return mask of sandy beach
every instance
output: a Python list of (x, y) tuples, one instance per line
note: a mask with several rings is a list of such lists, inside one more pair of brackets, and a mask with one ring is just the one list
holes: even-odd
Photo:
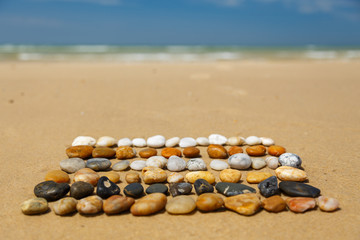
[[(360, 144), (360, 109), (358, 105), (360, 98), (360, 62), (321, 61), (293, 61), (247, 62), (180, 63), (42, 63), (0, 62), (0, 153), (2, 166), (0, 170), (1, 196), (0, 239), (180, 239), (360, 239), (360, 186), (359, 182), (360, 156), (358, 151)], [(26, 216), (21, 213), (20, 204), (33, 196), (33, 187), (43, 180), (47, 171), (59, 168), (59, 162), (66, 158), (65, 150), (76, 136), (85, 135), (96, 137), (105, 136), (136, 138), (161, 134), (168, 138), (175, 136), (184, 137), (207, 136), (212, 133), (219, 133), (228, 137), (240, 135), (246, 137), (251, 135), (270, 137), (291, 152), (298, 154), (303, 159), (303, 166), (309, 177), (309, 184), (321, 189), (322, 195), (337, 198), (341, 206), (341, 210), (331, 213), (322, 212), (318, 209), (300, 215), (287, 211), (275, 214), (264, 211), (248, 218), (231, 211), (205, 213), (196, 212), (190, 215), (174, 216), (164, 212), (148, 217), (134, 217), (129, 213), (113, 216), (102, 214), (92, 217), (85, 217), (78, 214), (67, 217), (56, 216), (53, 211), (40, 216)], [(203, 158), (209, 165), (210, 161), (205, 147), (200, 147)], [(124, 178), (125, 173), (121, 172), (121, 191), (126, 185)], [(246, 185), (246, 171), (242, 171), (242, 180)], [(219, 182), (218, 172), (210, 170)], [(263, 171), (275, 172), (267, 168)]]

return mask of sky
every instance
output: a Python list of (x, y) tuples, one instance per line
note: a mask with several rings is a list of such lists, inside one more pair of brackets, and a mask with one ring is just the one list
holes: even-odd
[(0, 44), (90, 44), (133, 45), (231, 45), (254, 46), (288, 46), (321, 45), (331, 46), (360, 45), (360, 0), (0, 0)]

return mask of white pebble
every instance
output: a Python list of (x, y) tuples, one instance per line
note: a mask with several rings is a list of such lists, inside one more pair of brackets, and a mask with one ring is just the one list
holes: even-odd
[(184, 137), (186, 138), (182, 138), (180, 141), (179, 146), (183, 148), (188, 147), (193, 147), (197, 145), (196, 140), (194, 138), (188, 137)]
[(147, 143), (148, 147), (159, 148), (163, 147), (165, 145), (165, 141), (166, 141), (165, 137), (161, 135), (157, 135), (150, 137), (147, 139)]
[(84, 160), (80, 158), (70, 158), (68, 159), (67, 159), (60, 161), (60, 168), (64, 171), (68, 173), (74, 173), (79, 170), (83, 168), (85, 168), (86, 165)]
[(227, 164), (225, 161), (219, 160), (212, 160), (210, 164), (210, 167), (215, 170), (220, 171), (224, 170), (225, 169), (229, 168), (228, 162)]
[(267, 165), (264, 159), (260, 158), (252, 158), (252, 168), (255, 169), (260, 169), (266, 166)]
[(117, 144), (119, 147), (122, 146), (132, 146), (132, 141), (128, 138), (123, 138), (119, 140)]
[(267, 164), (267, 165), (270, 169), (274, 169), (278, 168), (279, 164), (278, 158), (276, 157), (267, 157), (265, 160), (265, 161)]
[(231, 168), (240, 169), (247, 169), (251, 166), (252, 162), (250, 158), (247, 154), (239, 153), (231, 156), (230, 157), (228, 160), (228, 162)]
[(298, 168), (300, 167), (302, 162), (301, 158), (297, 155), (292, 153), (284, 153), (279, 156), (279, 163), (283, 166), (288, 166)]
[(95, 146), (96, 142), (96, 139), (93, 138), (89, 136), (79, 136), (75, 138), (72, 143), (72, 146), (86, 145), (91, 146)]
[(174, 137), (169, 139), (168, 139), (165, 144), (166, 147), (174, 147), (178, 145), (180, 141), (180, 138), (178, 137)]
[(190, 159), (187, 163), (187, 169), (191, 171), (203, 171), (207, 169), (206, 163), (205, 163), (203, 159), (199, 158), (192, 158), (194, 159)]
[(146, 140), (143, 138), (134, 138), (132, 141), (132, 145), (135, 147), (140, 147), (138, 148), (146, 147)]
[(208, 138), (204, 137), (198, 137), (196, 140), (197, 144), (200, 146), (208, 146), (210, 144)]
[(260, 137), (261, 141), (262, 141), (262, 145), (266, 146), (270, 146), (275, 144), (274, 140), (270, 138), (264, 137)]
[(116, 139), (112, 137), (108, 136), (104, 136), (100, 137), (97, 141), (96, 145), (98, 146), (105, 147), (110, 147), (115, 145), (116, 143)]
[(224, 136), (219, 134), (211, 134), (209, 137), (209, 143), (211, 144), (215, 144), (222, 145), (226, 144), (227, 140), (228, 139)]
[(167, 180), (168, 183), (176, 183), (183, 182), (184, 180), (184, 176), (182, 174), (175, 172), (173, 172), (169, 174)]
[(141, 171), (145, 166), (146, 168), (146, 162), (143, 160), (137, 160), (133, 161), (130, 165), (131, 169), (138, 171)]
[(160, 168), (164, 168), (167, 163), (167, 159), (165, 157), (159, 156), (153, 156), (149, 158), (146, 161), (146, 166), (148, 167), (150, 166)]
[(245, 141), (246, 140), (242, 137), (231, 137), (229, 138), (228, 139), (227, 144), (232, 146), (236, 146), (243, 145)]
[(173, 171), (175, 172), (184, 170), (186, 167), (186, 161), (183, 159), (179, 157), (175, 156), (171, 156), (168, 160), (167, 164), (167, 168), (169, 171)]
[(120, 162), (116, 163), (112, 166), (112, 169), (115, 171), (121, 171), (125, 170), (129, 167), (130, 163), (128, 160), (121, 160)]
[(247, 145), (258, 145), (262, 143), (261, 139), (258, 137), (254, 136), (250, 136), (246, 138), (245, 141)]

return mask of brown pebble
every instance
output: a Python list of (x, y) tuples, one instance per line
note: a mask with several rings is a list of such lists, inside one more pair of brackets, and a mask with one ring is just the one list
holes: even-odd
[(265, 199), (262, 202), (262, 207), (266, 210), (270, 212), (275, 212), (275, 213), (283, 211), (286, 207), (286, 203), (280, 196), (276, 195)]
[(75, 174), (73, 180), (73, 182), (77, 182), (80, 181), (89, 183), (93, 185), (94, 186), (96, 186), (98, 181), (100, 177), (96, 172), (89, 168), (85, 168), (78, 170)]
[(133, 215), (136, 216), (141, 216), (150, 215), (160, 211), (165, 208), (167, 201), (167, 196), (161, 193), (152, 193), (140, 199), (134, 204), (132, 205), (130, 210)]
[(272, 176), (274, 176), (270, 173), (265, 172), (261, 172), (255, 171), (257, 172), (249, 172), (247, 173), (247, 177), (246, 179), (248, 183), (259, 183)]
[(200, 150), (198, 148), (194, 147), (186, 147), (185, 149), (184, 147), (183, 153), (186, 158), (194, 158), (199, 157), (200, 153)]
[(47, 173), (45, 177), (45, 181), (53, 181), (59, 183), (65, 183), (69, 182), (70, 179), (68, 174), (66, 172), (59, 170), (52, 170), (48, 172)]
[(179, 149), (173, 148), (165, 148), (161, 151), (161, 155), (166, 158), (169, 158), (174, 155), (180, 157), (181, 157), (181, 151)]
[(202, 193), (198, 198), (196, 202), (196, 205), (199, 210), (206, 212), (214, 211), (222, 207), (224, 203), (224, 201), (222, 197), (218, 194), (212, 193)]
[(237, 146), (233, 146), (229, 148), (228, 152), (230, 156), (231, 156), (238, 153), (243, 153), (243, 149), (241, 147)]
[(212, 144), (208, 146), (207, 151), (208, 154), (210, 158), (220, 159), (224, 159), (228, 157), (228, 155), (227, 151), (223, 146), (216, 144)]
[(231, 169), (225, 169), (221, 171), (219, 176), (221, 181), (224, 182), (236, 183), (240, 181), (241, 176), (241, 172), (239, 170)]
[(125, 178), (126, 182), (130, 184), (131, 183), (141, 182), (141, 179), (139, 173), (135, 172), (129, 172), (131, 173), (127, 173), (125, 176)]
[(65, 197), (55, 202), (53, 206), (53, 211), (54, 209), (55, 214), (60, 215), (67, 215), (72, 213), (76, 211), (77, 200), (75, 198), (69, 197)]
[(126, 146), (121, 146), (116, 149), (116, 158), (121, 159), (130, 159), (136, 156), (136, 152), (132, 147)]
[(107, 147), (95, 147), (92, 153), (92, 157), (97, 158), (111, 158), (115, 156), (116, 152), (114, 149)]
[(282, 154), (286, 152), (286, 149), (284, 147), (276, 145), (272, 145), (274, 146), (270, 146), (268, 149), (268, 154), (274, 156), (278, 157)]
[(246, 149), (247, 154), (251, 156), (262, 156), (266, 154), (266, 147), (265, 147), (261, 145), (257, 145), (255, 146), (251, 146), (247, 148)]
[(120, 175), (118, 173), (110, 171), (111, 172), (106, 172), (100, 173), (101, 176), (105, 176), (108, 177), (109, 180), (115, 183), (118, 183), (120, 180)]
[(167, 177), (167, 173), (162, 169), (161, 168), (153, 167), (149, 166), (142, 169), (142, 175), (144, 183), (149, 184), (156, 183), (160, 183), (166, 181)]
[(149, 158), (153, 156), (156, 156), (157, 154), (157, 150), (153, 148), (148, 148), (141, 150), (139, 153), (140, 157), (143, 158)]
[(95, 214), (101, 212), (103, 203), (102, 199), (98, 196), (94, 195), (95, 196), (90, 196), (79, 200), (76, 206), (77, 211), (82, 214)]
[(131, 206), (135, 203), (135, 200), (133, 198), (129, 197), (122, 196), (118, 195), (114, 195), (103, 201), (103, 210), (105, 213), (109, 215), (116, 214), (129, 210)]
[(69, 158), (80, 158), (84, 159), (88, 158), (92, 156), (92, 152), (94, 148), (90, 146), (86, 145), (80, 145), (78, 146), (73, 146), (66, 149), (66, 153)]
[(308, 210), (314, 209), (316, 206), (316, 202), (314, 198), (300, 197), (293, 197), (295, 198), (290, 198), (286, 199), (286, 203), (289, 209), (294, 212), (298, 213), (302, 213)]
[(258, 197), (255, 193), (244, 193), (246, 194), (242, 194), (225, 198), (224, 202), (225, 206), (225, 207), (238, 213), (244, 215), (252, 215), (256, 213), (260, 208), (261, 203)]

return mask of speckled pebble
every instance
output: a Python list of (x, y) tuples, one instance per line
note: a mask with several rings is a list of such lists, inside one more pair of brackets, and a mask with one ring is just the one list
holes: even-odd
[(82, 214), (86, 215), (91, 214), (96, 214), (102, 211), (102, 207), (103, 203), (102, 199), (98, 196), (89, 196), (78, 201), (76, 208), (79, 213)]
[(112, 167), (113, 170), (116, 171), (122, 171), (126, 170), (129, 166), (130, 165), (130, 161), (128, 160), (122, 160), (122, 161), (115, 163)]
[(203, 171), (207, 169), (206, 163), (205, 163), (203, 159), (199, 158), (193, 158), (188, 161), (186, 165), (187, 165), (187, 169), (190, 171)]
[(183, 182), (184, 180), (184, 176), (182, 174), (175, 172), (173, 172), (169, 174), (167, 180), (168, 183), (176, 183)]
[(186, 161), (183, 159), (179, 157), (175, 156), (171, 156), (168, 160), (167, 165), (167, 169), (170, 171), (176, 172), (180, 171), (185, 170), (186, 166)]
[(122, 138), (121, 140), (120, 138), (117, 144), (119, 147), (122, 146), (132, 146), (132, 142), (131, 139), (127, 138)]
[(247, 169), (251, 166), (252, 162), (250, 158), (247, 154), (239, 153), (237, 154), (235, 154), (229, 157), (228, 162), (231, 168), (240, 169)]
[(207, 146), (211, 143), (209, 143), (209, 139), (205, 137), (198, 137), (196, 140), (197, 145), (202, 146)]
[(167, 203), (167, 196), (161, 193), (154, 193), (143, 197), (143, 198), (139, 199), (136, 203), (132, 205), (130, 210), (133, 215), (136, 216), (144, 216), (153, 214), (160, 211), (165, 208), (166, 203)]
[(172, 183), (168, 186), (170, 187), (170, 192), (173, 197), (175, 197), (179, 195), (187, 195), (191, 193), (193, 187), (192, 186), (190, 183), (181, 182), (179, 183)]
[(292, 167), (299, 168), (301, 167), (301, 163), (302, 163), (301, 159), (298, 155), (291, 153), (284, 153), (279, 156), (279, 163), (283, 166), (288, 166)]
[(167, 174), (163, 169), (155, 167), (146, 167), (142, 169), (142, 175), (144, 183), (148, 184), (165, 182), (167, 178)]
[(21, 204), (21, 208), (22, 212), (26, 215), (33, 215), (40, 214), (44, 213), (48, 211), (48, 202), (43, 198), (34, 198), (25, 201)]
[(213, 160), (210, 162), (210, 166), (213, 170), (220, 171), (221, 171), (225, 169), (229, 168), (229, 166), (227, 162), (220, 160)]
[(196, 140), (194, 138), (188, 137), (184, 137), (186, 138), (182, 138), (179, 143), (179, 146), (183, 148), (188, 147), (195, 147), (197, 144)]
[(86, 164), (84, 160), (80, 158), (68, 158), (70, 159), (65, 159), (60, 162), (60, 168), (64, 171), (68, 173), (74, 173), (79, 170), (86, 167), (85, 166)]
[(55, 214), (63, 216), (63, 215), (67, 215), (72, 213), (76, 211), (77, 200), (74, 198), (70, 197), (66, 197), (55, 202), (53, 206), (53, 211), (54, 209)]
[(96, 142), (96, 139), (92, 138), (94, 137), (86, 136), (79, 136), (75, 138), (72, 143), (72, 146), (86, 145), (91, 146), (95, 146)]
[(212, 144), (224, 145), (226, 144), (228, 140), (225, 136), (218, 134), (212, 134), (208, 137), (209, 139), (209, 143)]
[(91, 169), (95, 171), (103, 171), (108, 169), (111, 165), (111, 161), (105, 158), (93, 158), (86, 161), (86, 167)]
[(178, 145), (180, 141), (180, 138), (178, 137), (174, 137), (169, 139), (168, 139), (165, 144), (166, 147), (174, 147)]
[(129, 146), (121, 146), (116, 149), (116, 158), (119, 159), (130, 159), (136, 156), (136, 150)]
[(317, 198), (317, 204), (322, 211), (328, 212), (332, 212), (339, 209), (339, 203), (337, 199), (323, 196), (321, 196)]
[(170, 199), (166, 205), (166, 211), (171, 214), (186, 214), (190, 213), (195, 210), (196, 206), (196, 204), (194, 200), (189, 196), (177, 196), (177, 197)]
[(278, 182), (276, 176), (272, 176), (260, 182), (258, 185), (259, 190), (262, 196), (267, 197), (267, 198), (276, 194), (279, 194)]
[(147, 140), (147, 146), (153, 148), (160, 148), (164, 146), (165, 145), (165, 141), (166, 141), (165, 137), (161, 135), (154, 135), (156, 136), (149, 137)]
[(256, 170), (264, 168), (267, 165), (264, 159), (260, 158), (253, 158), (251, 159), (252, 161), (252, 165), (251, 165), (253, 169), (257, 169)]
[(136, 160), (134, 161), (130, 164), (130, 168), (137, 171), (141, 171), (145, 166), (146, 168), (146, 161), (142, 160)]
[(97, 146), (106, 147), (111, 147), (115, 145), (116, 143), (116, 139), (112, 137), (108, 136), (103, 136), (99, 138), (96, 143)]
[(147, 146), (146, 141), (144, 138), (135, 138), (132, 140), (132, 144), (135, 148), (136, 147), (140, 148), (145, 147)]

